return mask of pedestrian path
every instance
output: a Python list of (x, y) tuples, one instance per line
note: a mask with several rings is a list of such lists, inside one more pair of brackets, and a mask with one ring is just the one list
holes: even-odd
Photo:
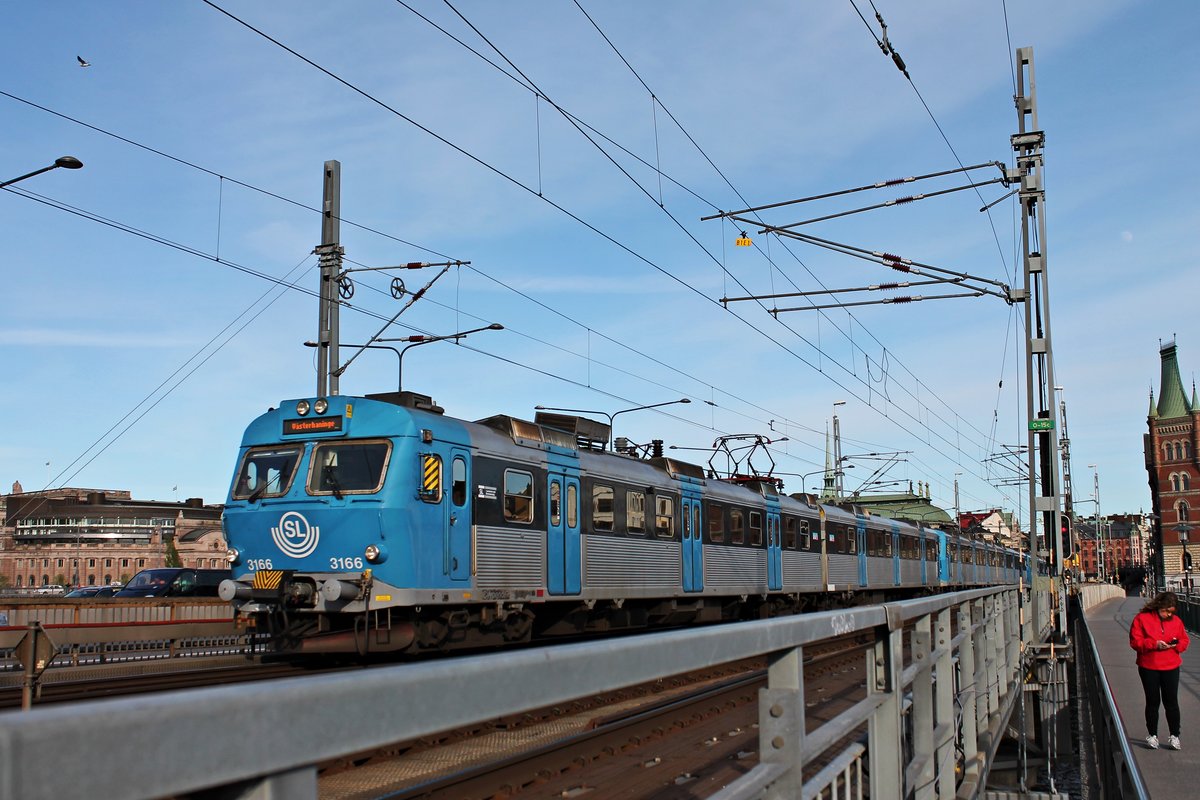
[[(1182, 751), (1169, 750), (1164, 746), (1152, 751), (1145, 744), (1144, 697), (1135, 661), (1136, 655), (1128, 644), (1128, 631), (1134, 617), (1146, 603), (1146, 597), (1127, 597), (1106, 601), (1087, 610), (1085, 616), (1134, 756), (1150, 796), (1155, 799), (1174, 800), (1200, 796), (1200, 633), (1189, 630), (1192, 645), (1183, 655), (1179, 694), (1182, 724)], [(1168, 731), (1164, 715), (1160, 708), (1159, 736), (1164, 745)]]

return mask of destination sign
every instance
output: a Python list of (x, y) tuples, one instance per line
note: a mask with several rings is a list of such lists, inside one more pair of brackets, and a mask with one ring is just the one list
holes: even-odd
[(305, 419), (284, 419), (283, 424), (283, 435), (295, 434), (338, 432), (343, 429), (343, 420), (341, 416), (329, 417)]
[(1050, 419), (1037, 419), (1029, 421), (1028, 428), (1031, 431), (1049, 431), (1055, 429), (1054, 420)]

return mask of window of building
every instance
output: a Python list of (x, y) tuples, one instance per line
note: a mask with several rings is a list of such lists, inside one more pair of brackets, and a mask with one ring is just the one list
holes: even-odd
[(1189, 507), (1187, 503), (1183, 501), (1180, 501), (1177, 506), (1178, 520), (1181, 522), (1186, 522), (1189, 518)]
[(1176, 492), (1180, 491), (1180, 487), (1179, 476), (1173, 472), (1169, 477), (1171, 487), (1171, 491)]
[(123, 568), (129, 566), (129, 560), (128, 558), (124, 558), (122, 559), (121, 560), (121, 565)]
[(643, 492), (627, 491), (627, 530), (631, 533), (641, 533), (645, 531), (645, 495)]
[(530, 473), (513, 470), (506, 470), (504, 474), (504, 517), (507, 522), (530, 523), (533, 519), (533, 478)]
[(89, 558), (88, 561), (88, 567), (93, 569), (96, 565), (96, 559), (94, 558)]
[(657, 495), (655, 499), (655, 534), (660, 538), (669, 539), (673, 538), (674, 501), (673, 497)]
[(1183, 460), (1183, 451), (1182, 444), (1176, 441), (1175, 446), (1175, 456), (1177, 460)]
[(592, 527), (597, 530), (613, 530), (614, 512), (614, 493), (612, 487), (599, 484), (595, 484), (593, 488), (592, 509)]
[(1180, 491), (1189, 491), (1189, 477), (1186, 473), (1182, 473), (1179, 477), (1180, 483)]

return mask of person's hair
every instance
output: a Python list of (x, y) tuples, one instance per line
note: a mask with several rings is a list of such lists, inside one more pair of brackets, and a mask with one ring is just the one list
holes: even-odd
[(1177, 607), (1177, 595), (1173, 592), (1161, 592), (1152, 599), (1143, 607), (1142, 611), (1157, 611), (1161, 609)]

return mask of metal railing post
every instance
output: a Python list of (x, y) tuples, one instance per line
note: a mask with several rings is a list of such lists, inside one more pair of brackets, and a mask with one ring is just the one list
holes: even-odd
[(902, 694), (900, 690), (900, 667), (903, 658), (902, 643), (903, 627), (899, 618), (893, 618), (893, 608), (885, 606), (888, 612), (887, 632), (882, 635), (877, 631), (875, 643), (867, 656), (867, 696), (883, 694), (888, 695), (872, 714), (868, 723), (868, 742), (870, 797), (874, 800), (899, 800), (906, 796), (902, 758)]
[(794, 798), (800, 796), (803, 780), (803, 752), (805, 729), (805, 707), (803, 677), (803, 647), (797, 647), (770, 655), (768, 670), (768, 687), (759, 691), (760, 763), (783, 766), (786, 771), (772, 783), (764, 797), (769, 798)]
[(937, 653), (934, 667), (935, 705), (935, 719), (937, 726), (935, 732), (937, 796), (938, 800), (954, 800), (956, 787), (955, 780), (954, 747), (956, 731), (954, 708), (955, 681), (951, 634), (951, 610), (947, 608), (937, 612), (935, 638)]
[(928, 800), (935, 796), (934, 785), (935, 766), (934, 759), (934, 731), (936, 722), (933, 698), (932, 624), (930, 615), (925, 615), (915, 621), (910, 639), (910, 652), (913, 664), (918, 668), (912, 679), (912, 704), (910, 713), (912, 726), (912, 754), (914, 765), (918, 765), (916, 772), (908, 776), (908, 785), (914, 786), (914, 795), (917, 800)]

